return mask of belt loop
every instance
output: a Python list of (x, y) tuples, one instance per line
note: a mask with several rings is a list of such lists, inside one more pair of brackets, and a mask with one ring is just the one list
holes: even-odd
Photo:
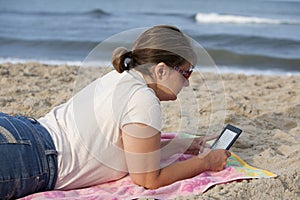
[(13, 116), (19, 119), (25, 118), (31, 122), (31, 123), (35, 124), (39, 124), (39, 122), (33, 117), (21, 115), (16, 114), (18, 115)]
[(57, 157), (57, 153), (58, 154), (56, 150), (45, 150), (45, 155), (56, 155)]
[(32, 122), (34, 124), (39, 124), (39, 122), (33, 117), (25, 117)]

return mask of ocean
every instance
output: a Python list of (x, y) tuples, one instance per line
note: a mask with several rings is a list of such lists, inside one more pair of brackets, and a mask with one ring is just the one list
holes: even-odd
[(132, 29), (162, 24), (168, 24), (176, 26), (199, 43), (210, 55), (221, 72), (235, 72), (249, 74), (295, 74), (300, 75), (300, 0), (184, 0), (152, 0), (146, 1), (136, 0), (16, 0), (0, 0), (0, 63), (7, 62), (20, 62), (35, 61), (53, 64), (81, 64), (91, 50), (101, 42), (116, 34)]

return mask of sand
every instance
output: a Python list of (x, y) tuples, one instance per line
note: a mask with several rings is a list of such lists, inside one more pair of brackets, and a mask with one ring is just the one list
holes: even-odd
[[(221, 74), (208, 73), (194, 73), (191, 78), (190, 87), (184, 90), (178, 100), (172, 103), (168, 102), (162, 103), (164, 112), (164, 131), (182, 131), (186, 128), (188, 132), (202, 135), (214, 133), (218, 133), (224, 124), (230, 123), (239, 127), (244, 131), (231, 150), (237, 154), (250, 165), (276, 173), (279, 177), (267, 179), (255, 179), (233, 182), (216, 186), (210, 189), (206, 193), (191, 197), (187, 199), (300, 199), (300, 76), (267, 76), (232, 74)], [(12, 114), (22, 114), (38, 118), (48, 112), (51, 108), (68, 100), (79, 89), (78, 82), (84, 84), (112, 70), (108, 68), (80, 68), (76, 66), (64, 66), (48, 65), (37, 63), (11, 64), (0, 64), (0, 111)], [(192, 128), (196, 123), (196, 130)]]

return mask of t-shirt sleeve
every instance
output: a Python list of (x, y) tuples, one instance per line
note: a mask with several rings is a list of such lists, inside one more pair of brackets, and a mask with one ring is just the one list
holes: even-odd
[(149, 89), (147, 89), (143, 88), (143, 89), (136, 91), (131, 97), (128, 103), (123, 116), (123, 119), (121, 123), (121, 127), (122, 127), (127, 124), (132, 123), (141, 123), (152, 127), (158, 130), (159, 131), (161, 131), (162, 127), (162, 119), (161, 106), (159, 100), (153, 92)]

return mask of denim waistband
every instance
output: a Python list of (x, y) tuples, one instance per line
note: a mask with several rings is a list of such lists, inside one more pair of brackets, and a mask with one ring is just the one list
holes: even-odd
[[(48, 169), (50, 172), (49, 182), (48, 186), (46, 190), (50, 190), (54, 189), (57, 177), (57, 169), (58, 171), (57, 164), (57, 153), (54, 142), (53, 142), (52, 138), (47, 129), (40, 124), (35, 118), (26, 116), (18, 115), (13, 116), (21, 120), (27, 124), (32, 130), (33, 135), (38, 143), (40, 151), (40, 152), (45, 154), (45, 156), (42, 161), (43, 161), (43, 165), (44, 169)], [(53, 163), (49, 163), (49, 158), (48, 160), (47, 156), (55, 156), (53, 157), (54, 161), (54, 165)]]
[[(3, 153), (6, 152), (7, 155), (17, 155), (15, 156), (23, 155), (25, 148), (27, 153), (26, 158), (22, 159), (22, 163), (26, 162), (34, 161), (36, 168), (34, 169), (27, 168), (23, 169), (22, 167), (16, 165), (15, 170), (12, 170), (8, 167), (13, 167), (15, 162), (13, 157), (7, 156), (5, 162), (0, 165), (3, 167), (2, 172), (5, 174), (0, 174), (0, 177), (2, 181), (2, 187), (4, 182), (10, 180), (14, 177), (17, 179), (21, 177), (25, 185), (25, 178), (29, 180), (28, 173), (35, 174), (37, 179), (41, 179), (40, 174), (44, 179), (39, 181), (43, 185), (40, 191), (50, 190), (54, 189), (56, 183), (58, 166), (57, 165), (57, 152), (51, 136), (45, 127), (43, 127), (35, 118), (19, 115), (11, 116), (7, 114), (0, 112), (0, 143)], [(4, 169), (9, 171), (10, 174), (4, 173)], [(26, 166), (30, 166), (30, 164), (25, 163)], [(29, 153), (32, 157), (28, 157)]]
[(51, 136), (46, 128), (39, 123), (35, 118), (26, 116), (16, 115), (15, 117), (24, 121), (25, 122), (27, 122), (29, 126), (33, 126), (32, 127), (37, 129), (36, 134), (40, 137), (36, 138), (42, 142), (42, 147), (47, 156), (49, 154), (53, 154), (57, 155), (56, 147), (55, 146)]

